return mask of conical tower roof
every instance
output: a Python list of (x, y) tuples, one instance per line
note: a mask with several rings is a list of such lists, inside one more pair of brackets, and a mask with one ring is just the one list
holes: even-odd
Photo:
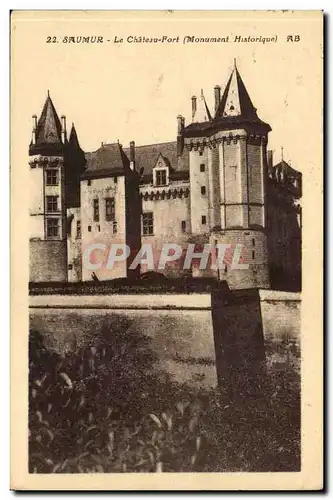
[(218, 109), (217, 109), (215, 118), (233, 117), (237, 116), (252, 120), (258, 119), (257, 111), (253, 104), (242, 79), (235, 64), (226, 86), (221, 100)]
[(212, 120), (212, 117), (206, 102), (203, 92), (203, 90), (201, 90), (201, 92), (200, 96), (197, 100), (197, 105), (195, 113), (193, 117), (193, 122), (207, 122)]
[(30, 154), (61, 154), (63, 146), (61, 135), (62, 128), (61, 123), (49, 93), (48, 94), (39, 119), (37, 125), (35, 137), (35, 144), (30, 144)]

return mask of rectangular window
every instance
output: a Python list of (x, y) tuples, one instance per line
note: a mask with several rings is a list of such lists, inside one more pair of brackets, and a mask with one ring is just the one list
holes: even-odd
[(237, 165), (231, 165), (230, 168), (231, 169), (232, 179), (235, 180), (237, 179)]
[(115, 221), (113, 221), (113, 234), (117, 234), (117, 222)]
[(108, 221), (113, 221), (115, 218), (115, 199), (113, 198), (106, 198), (105, 201), (105, 219)]
[(73, 265), (71, 264), (68, 265), (68, 270), (73, 270)]
[(205, 186), (201, 186), (201, 193), (202, 195), (206, 195), (206, 187)]
[(117, 184), (118, 180), (117, 176), (115, 177), (114, 178), (114, 183)]
[(51, 186), (59, 185), (58, 184), (58, 171), (56, 170), (46, 170), (46, 185)]
[(88, 227), (88, 232), (92, 232), (91, 231), (92, 228), (90, 224)]
[(91, 182), (90, 178), (87, 182), (87, 185), (90, 186), (91, 186)]
[(51, 218), (53, 219), (46, 219), (46, 223), (47, 237), (50, 238), (55, 238), (59, 237), (59, 219), (55, 218)]
[(201, 218), (201, 221), (203, 225), (206, 225), (206, 217), (204, 214)]
[(76, 236), (78, 239), (81, 238), (81, 222), (82, 221), (78, 220), (76, 226)]
[(252, 260), (256, 259), (255, 258), (255, 252), (253, 249), (252, 254)]
[(200, 172), (205, 172), (205, 164), (200, 164)]
[(181, 232), (184, 233), (186, 232), (186, 221), (181, 221)]
[(153, 212), (147, 212), (142, 214), (142, 219), (143, 235), (150, 235), (154, 234), (154, 225)]
[(93, 220), (96, 222), (100, 221), (99, 220), (99, 201), (98, 199), (94, 199), (93, 202)]
[(156, 185), (159, 186), (166, 185), (166, 170), (158, 170), (160, 171), (156, 171)]
[(46, 199), (46, 211), (49, 212), (57, 212), (58, 210), (58, 196), (47, 196)]
[(255, 246), (255, 240), (256, 239), (252, 238), (252, 246)]
[(203, 156), (203, 151), (199, 151), (199, 156)]

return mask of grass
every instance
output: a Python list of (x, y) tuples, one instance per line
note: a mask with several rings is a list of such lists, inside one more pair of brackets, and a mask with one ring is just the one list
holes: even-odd
[[(185, 472), (198, 471), (207, 472), (240, 471), (294, 471), (300, 468), (300, 386), (299, 373), (295, 363), (288, 363), (284, 370), (269, 370), (261, 381), (255, 396), (243, 392), (242, 397), (230, 399), (226, 390), (195, 390), (188, 386), (173, 383), (168, 374), (157, 370), (155, 354), (150, 350), (148, 338), (127, 335), (127, 325), (123, 324), (116, 338), (107, 328), (90, 343), (76, 347), (76, 352), (61, 356), (47, 349), (43, 342), (43, 337), (36, 332), (30, 332), (29, 411), (29, 469), (31, 473), (115, 472)], [(286, 343), (278, 348), (284, 352), (292, 351), (294, 359), (298, 359), (299, 352)], [(266, 348), (270, 355), (277, 351), (277, 346), (271, 345)]]

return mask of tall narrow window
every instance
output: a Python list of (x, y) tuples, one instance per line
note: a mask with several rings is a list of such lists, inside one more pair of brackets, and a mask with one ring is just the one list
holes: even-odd
[(100, 221), (99, 220), (99, 201), (98, 199), (94, 199), (93, 202), (93, 220), (96, 222)]
[(118, 230), (117, 221), (113, 221), (113, 225), (112, 223), (113, 229), (113, 234), (117, 234)]
[(52, 186), (58, 185), (58, 171), (53, 169), (51, 170), (46, 170), (46, 185), (51, 186)]
[(236, 180), (237, 178), (237, 165), (232, 165), (230, 166), (231, 172), (231, 176), (233, 180)]
[(204, 215), (202, 215), (201, 219), (202, 225), (206, 225), (207, 220), (206, 222), (206, 216)]
[(201, 186), (201, 195), (206, 195), (206, 187), (205, 186)]
[(76, 229), (76, 238), (79, 238), (77, 239), (81, 238), (81, 221), (79, 220), (77, 220)]
[(89, 179), (87, 181), (87, 185), (90, 186), (91, 186), (92, 181)]
[(200, 165), (200, 172), (205, 172), (205, 164), (203, 163), (201, 164)]
[(114, 183), (117, 184), (118, 180), (117, 176), (115, 176), (114, 179)]
[(255, 244), (255, 240), (256, 239), (252, 238), (252, 245), (254, 248)]
[(186, 232), (186, 221), (181, 221), (181, 232), (184, 233)]
[(58, 196), (47, 196), (46, 199), (46, 211), (51, 213), (53, 212), (57, 212), (58, 210)]
[(150, 235), (154, 234), (154, 223), (153, 212), (147, 212), (142, 214), (142, 221), (143, 235)]
[(255, 252), (253, 249), (252, 254), (252, 260), (255, 260)]
[(55, 218), (46, 219), (46, 227), (47, 237), (50, 238), (55, 238), (59, 237), (59, 219)]
[(113, 198), (106, 198), (105, 201), (105, 219), (108, 221), (113, 221), (115, 218), (115, 199)]
[(165, 170), (160, 170), (156, 171), (156, 185), (159, 186), (166, 185), (166, 178), (167, 180), (166, 170), (164, 169)]

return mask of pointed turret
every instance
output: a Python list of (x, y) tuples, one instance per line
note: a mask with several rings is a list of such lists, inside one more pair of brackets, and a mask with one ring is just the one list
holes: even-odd
[(215, 118), (238, 117), (251, 120), (258, 120), (257, 111), (253, 104), (238, 70), (235, 61), (234, 67), (226, 86), (221, 100), (216, 112)]
[(80, 144), (79, 143), (77, 134), (76, 129), (74, 123), (72, 123), (72, 125), (69, 137), (69, 142), (68, 140), (69, 145), (76, 148), (81, 150)]
[[(193, 111), (193, 122), (197, 122), (200, 123), (204, 122), (208, 122), (212, 120), (212, 117), (206, 102), (203, 92), (201, 88), (201, 93), (199, 98), (196, 101), (195, 109)], [(193, 97), (192, 100), (194, 99)]]
[(62, 130), (62, 125), (48, 91), (48, 93), (46, 100), (41, 114), (34, 131), (34, 139), (30, 146), (29, 151), (30, 155), (35, 154), (62, 154), (63, 149)]

